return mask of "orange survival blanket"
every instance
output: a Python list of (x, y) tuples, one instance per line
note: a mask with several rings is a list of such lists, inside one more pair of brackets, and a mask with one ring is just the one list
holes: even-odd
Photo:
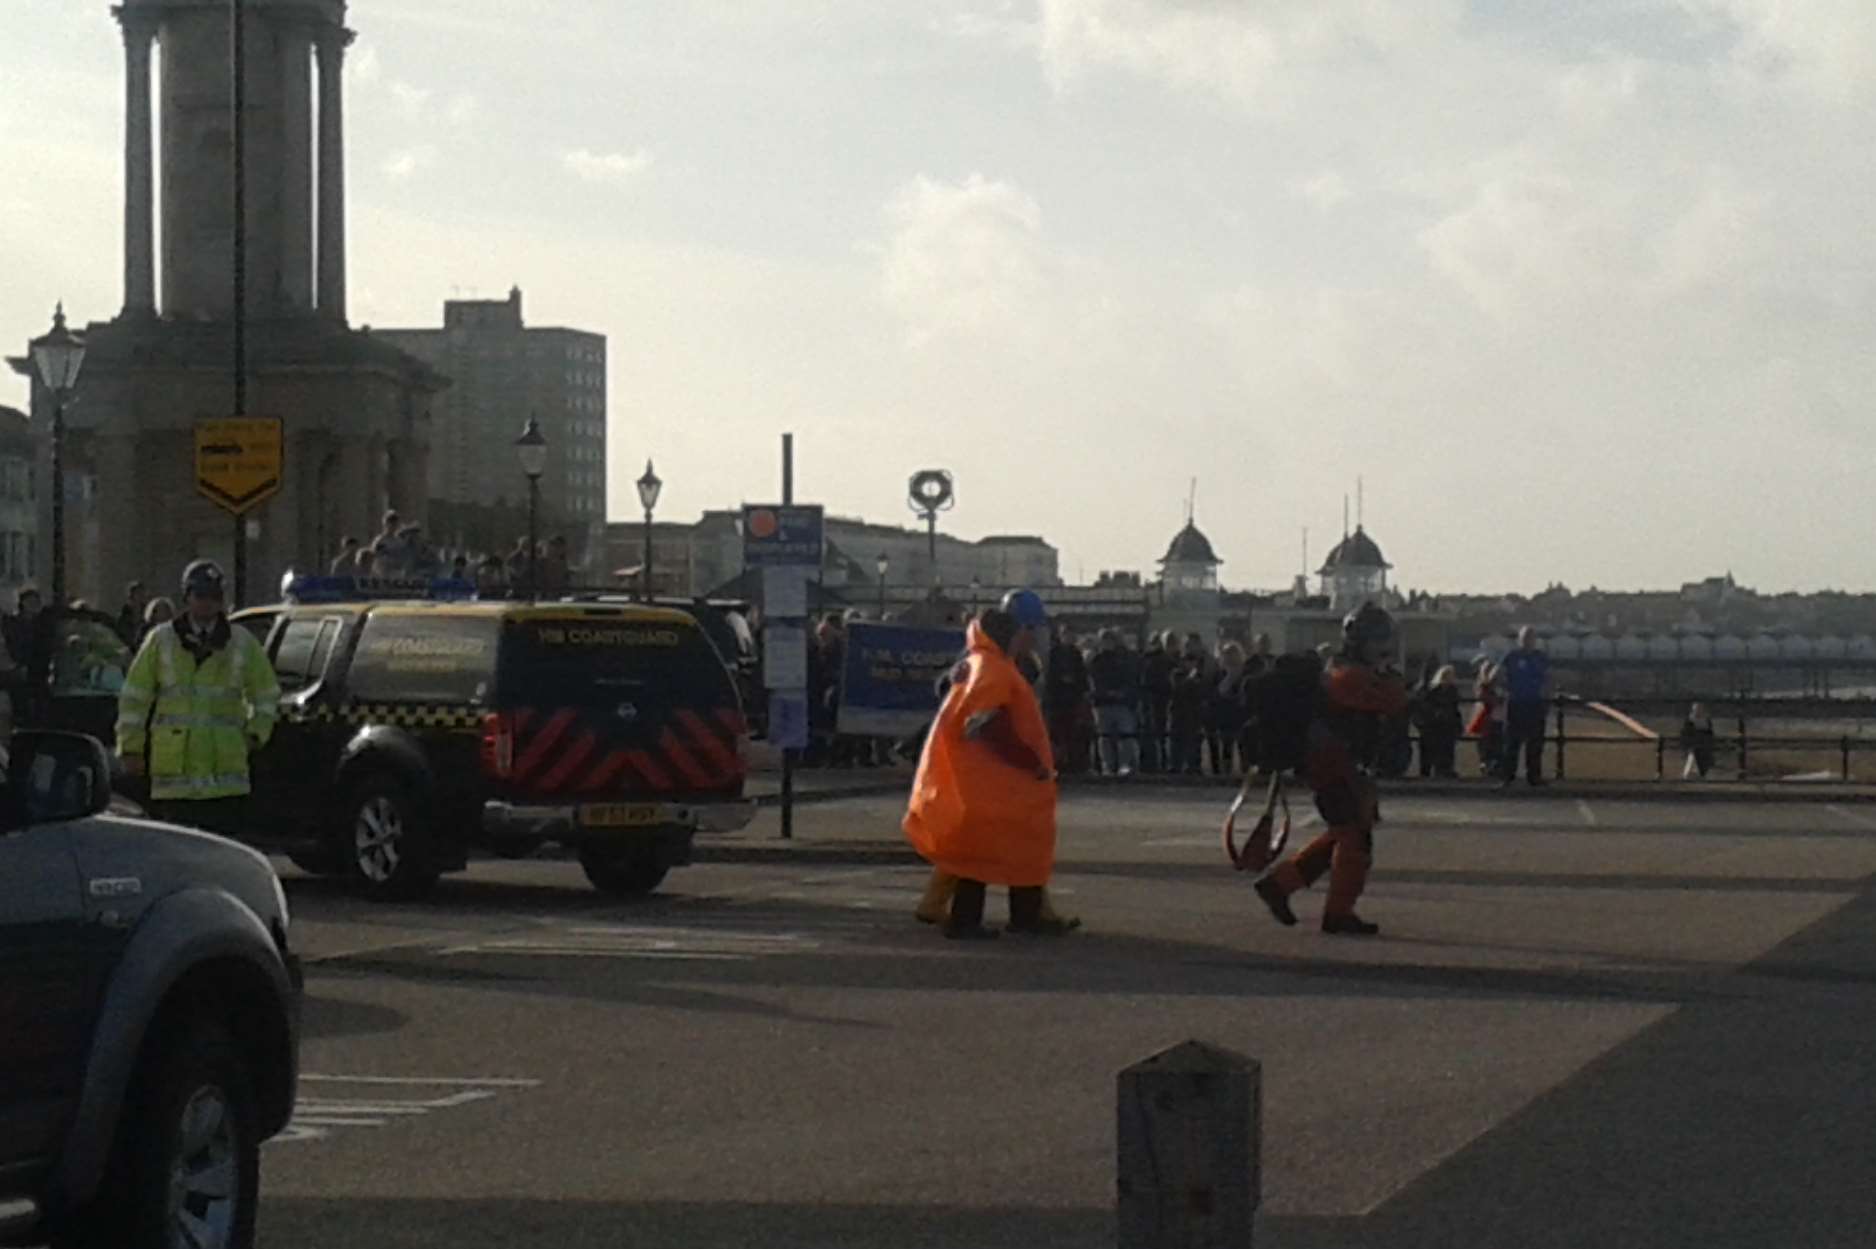
[(1039, 701), (1011, 659), (974, 623), (969, 627), (967, 675), (950, 690), (927, 738), (903, 826), (908, 840), (933, 866), (953, 875), (992, 884), (1023, 887), (1046, 885), (1052, 869), (1056, 834), (1056, 786), (999, 759), (987, 744), (966, 737), (966, 724), (976, 715), (1003, 709), (1015, 734), (1052, 771), (1053, 757)]

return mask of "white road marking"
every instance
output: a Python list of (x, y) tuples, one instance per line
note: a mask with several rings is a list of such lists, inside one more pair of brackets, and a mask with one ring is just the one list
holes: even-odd
[(1826, 809), (1843, 821), (1861, 828), (1876, 830), (1876, 819), (1859, 811), (1855, 811), (1840, 805), (1831, 804)]
[(796, 954), (820, 948), (821, 942), (794, 932), (652, 926), (573, 926), (525, 936), (498, 937), (443, 949), (444, 955), (490, 955), (653, 959), (679, 961), (744, 961), (764, 956)]
[(360, 1076), (302, 1073), (299, 1078), (301, 1083), (318, 1082), (366, 1085), (421, 1086), (425, 1085), (484, 1088), (508, 1088), (529, 1089), (537, 1087), (542, 1083), (539, 1079), (496, 1077), (402, 1077)]
[(1594, 827), (1599, 825), (1599, 821), (1586, 799), (1579, 798), (1575, 801), (1577, 809), (1586, 825)]
[[(270, 1143), (310, 1142), (328, 1139), (333, 1131), (355, 1128), (379, 1128), (395, 1122), (409, 1122), (432, 1113), (492, 1099), (501, 1092), (538, 1088), (539, 1080), (503, 1077), (482, 1079), (424, 1077), (349, 1076), (325, 1074), (303, 1074), (300, 1082), (322, 1086), (320, 1095), (300, 1097), (288, 1127)], [(400, 1086), (426, 1090), (456, 1089), (436, 1096), (404, 1098), (385, 1097), (384, 1092)], [(353, 1097), (338, 1095), (338, 1086), (352, 1086), (372, 1092), (369, 1096)]]

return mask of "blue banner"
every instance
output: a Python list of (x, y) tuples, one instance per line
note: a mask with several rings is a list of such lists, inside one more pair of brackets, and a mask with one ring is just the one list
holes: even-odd
[(964, 631), (856, 622), (848, 625), (837, 715), (837, 732), (860, 736), (910, 737), (929, 723), (939, 707), (938, 681), (964, 656)]
[(823, 551), (823, 508), (818, 505), (744, 505), (743, 516), (744, 563), (747, 567), (792, 566), (820, 567)]

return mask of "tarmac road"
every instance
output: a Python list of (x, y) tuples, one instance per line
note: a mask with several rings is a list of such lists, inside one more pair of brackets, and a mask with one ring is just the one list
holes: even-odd
[(1089, 926), (1069, 939), (950, 944), (909, 918), (923, 871), (886, 855), (900, 807), (892, 797), (823, 804), (802, 819), (811, 854), (793, 862), (711, 862), (674, 872), (661, 897), (636, 905), (600, 899), (570, 862), (480, 863), (422, 906), (376, 907), (284, 867), (308, 974), (306, 1081), (293, 1130), (266, 1148), (263, 1244), (294, 1246), (1088, 1246), (1112, 1243), (1115, 1074), (1127, 1064), (1193, 1036), (1262, 1062), (1265, 1172), (1259, 1246), (1868, 1246), (1876, 1210), (1876, 1069), (1876, 807), (1593, 801), (1567, 797), (1389, 798), (1366, 913), (1385, 927), (1373, 942), (1320, 935), (1311, 899), (1296, 930), (1276, 927), (1217, 849), (1218, 793), (1130, 791), (1067, 796), (1057, 893)]

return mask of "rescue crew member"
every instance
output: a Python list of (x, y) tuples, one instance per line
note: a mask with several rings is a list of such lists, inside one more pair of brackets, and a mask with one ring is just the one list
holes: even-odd
[(246, 628), (233, 627), (225, 614), (225, 577), (218, 564), (197, 559), (182, 574), (184, 609), (170, 624), (152, 630), (134, 659), (119, 696), (116, 749), (129, 775), (147, 778), (152, 815), (167, 821), (221, 829), (237, 829), (250, 784), (249, 756), (269, 741), (277, 718), (280, 689), (263, 647)]
[[(982, 924), (987, 884), (1010, 887), (1010, 931), (1059, 936), (1074, 925), (1044, 912), (1044, 890), (1053, 866), (1056, 826), (1056, 776), (1046, 727), (1037, 696), (1016, 665), (1023, 652), (1035, 646), (1038, 625), (1021, 627), (1016, 616), (999, 608), (986, 612), (970, 625), (962, 677), (947, 694), (925, 744), (903, 827), (910, 843), (940, 872), (956, 879), (944, 935), (961, 940), (996, 936)], [(1025, 612), (1040, 612), (1039, 598), (1032, 607), (1017, 594), (1006, 600)]]
[(1280, 923), (1290, 927), (1298, 921), (1288, 899), (1329, 871), (1330, 889), (1320, 925), (1326, 934), (1377, 936), (1380, 926), (1360, 919), (1354, 909), (1365, 885), (1372, 858), (1374, 827), (1378, 817), (1378, 793), (1374, 782), (1358, 765), (1381, 720), (1404, 713), (1408, 695), (1401, 675), (1385, 669), (1393, 649), (1394, 625), (1390, 615), (1374, 603), (1365, 603), (1343, 620), (1344, 643), (1325, 668), (1308, 731), (1303, 772), (1327, 830), (1256, 884), (1256, 892)]
[[(1049, 622), (1045, 605), (1033, 590), (1011, 590), (1001, 599), (1000, 609), (1016, 622), (1017, 630), (1011, 649), (1036, 654), (1049, 634)], [(921, 923), (942, 924), (949, 913), (958, 878), (935, 866), (914, 915)], [(1056, 910), (1045, 888), (1041, 905), (1042, 924), (1047, 931), (1064, 933), (1081, 927), (1080, 917), (1063, 917)], [(950, 672), (940, 679), (940, 700), (954, 687), (964, 683), (968, 675), (969, 655), (968, 650)]]

